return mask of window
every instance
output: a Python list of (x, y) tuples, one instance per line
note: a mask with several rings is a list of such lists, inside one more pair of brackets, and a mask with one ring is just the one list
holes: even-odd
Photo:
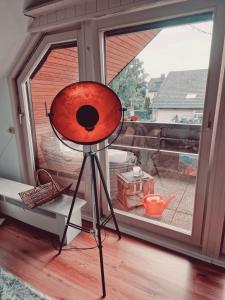
[[(114, 160), (110, 162), (110, 175), (111, 193), (115, 207), (119, 213), (147, 222), (157, 222), (169, 227), (184, 230), (191, 235), (194, 207), (199, 145), (203, 112), (211, 42), (212, 28), (213, 23), (207, 14), (204, 19), (198, 17), (192, 22), (180, 22), (169, 21), (165, 23), (151, 24), (145, 26), (112, 31), (106, 33), (106, 76), (107, 82), (120, 98), (127, 111), (123, 134), (112, 146), (115, 155)], [(143, 200), (145, 195), (154, 193), (158, 195), (153, 200), (153, 204), (165, 200), (163, 209), (155, 215), (148, 211), (148, 200)], [(135, 167), (139, 167), (139, 177), (134, 175)], [(122, 163), (120, 157), (125, 157)], [(117, 157), (118, 162), (114, 163)]]
[(196, 98), (197, 94), (193, 93), (188, 93), (185, 98), (188, 99), (192, 99)]
[[(57, 46), (48, 51), (41, 63), (33, 74), (31, 80), (31, 89), (33, 112), (34, 128), (36, 139), (36, 168), (42, 168), (46, 169), (55, 177), (56, 181), (60, 183), (64, 186), (73, 182), (78, 175), (83, 157), (83, 153), (76, 152), (63, 145), (55, 136), (50, 125), (45, 113), (45, 102), (49, 109), (55, 96), (66, 86), (79, 80), (78, 59), (78, 50), (73, 42), (73, 46)], [(80, 193), (84, 193), (83, 187)]]

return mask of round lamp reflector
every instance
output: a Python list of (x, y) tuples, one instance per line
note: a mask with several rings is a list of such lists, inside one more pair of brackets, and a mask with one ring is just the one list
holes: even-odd
[(120, 123), (122, 114), (122, 108), (121, 103), (117, 95), (107, 86), (96, 82), (85, 81), (83, 82), (77, 82), (66, 87), (58, 93), (51, 104), (50, 113), (50, 119), (51, 123), (54, 127), (61, 135), (69, 140), (79, 144), (96, 144), (106, 139), (113, 133)]

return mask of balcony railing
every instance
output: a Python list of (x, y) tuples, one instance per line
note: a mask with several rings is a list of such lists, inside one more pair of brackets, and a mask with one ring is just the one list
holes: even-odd
[[(144, 169), (145, 169), (146, 163), (152, 162), (153, 169), (157, 168), (161, 170), (178, 171), (180, 167), (181, 155), (185, 154), (190, 157), (197, 159), (198, 155), (201, 125), (197, 125), (170, 123), (151, 123), (138, 121), (134, 122), (129, 121), (124, 123), (122, 132), (120, 136), (112, 146), (113, 148), (131, 151), (136, 154)], [(115, 135), (112, 135), (109, 140), (111, 141)]]

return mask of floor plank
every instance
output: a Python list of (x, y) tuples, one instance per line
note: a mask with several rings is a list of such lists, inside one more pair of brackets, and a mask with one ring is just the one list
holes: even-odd
[[(107, 300), (127, 300), (219, 300), (225, 299), (225, 273), (222, 269), (174, 253), (133, 238), (124, 235), (121, 241), (117, 241), (116, 235), (111, 231), (107, 231), (104, 243), (104, 256), (107, 290)], [(96, 245), (94, 239), (88, 234), (82, 233), (62, 252), (61, 256), (55, 256), (58, 251), (54, 248), (59, 245), (55, 236), (9, 218), (0, 229), (0, 265), (37, 289), (49, 295), (54, 299), (69, 300), (90, 300), (100, 299), (101, 293), (98, 253), (97, 249), (81, 251), (75, 250), (74, 247), (88, 247)]]

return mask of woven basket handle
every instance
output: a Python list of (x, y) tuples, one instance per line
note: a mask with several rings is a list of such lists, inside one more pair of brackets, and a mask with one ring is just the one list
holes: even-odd
[(47, 174), (51, 181), (58, 191), (60, 191), (60, 189), (57, 183), (56, 183), (51, 175), (47, 170), (43, 169), (38, 169), (36, 172), (36, 186), (39, 186), (40, 184), (40, 180), (39, 176), (41, 172), (45, 172)]

